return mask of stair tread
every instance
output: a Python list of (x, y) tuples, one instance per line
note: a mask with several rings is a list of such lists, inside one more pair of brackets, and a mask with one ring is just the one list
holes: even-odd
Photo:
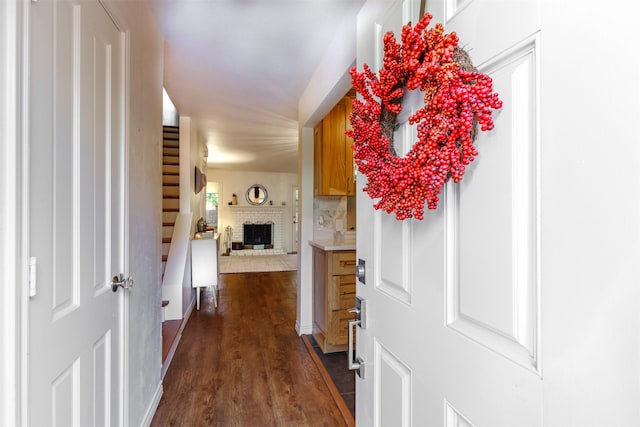
[[(180, 149), (179, 127), (175, 126), (163, 126), (163, 157), (162, 161), (163, 169), (163, 177), (179, 177), (180, 173), (179, 168), (180, 164), (179, 147)], [(163, 178), (163, 200), (172, 201), (180, 198), (177, 196), (164, 194), (165, 186), (168, 192), (179, 187), (179, 182), (165, 182)], [(163, 207), (162, 212), (171, 214), (179, 212), (179, 208), (167, 207)], [(175, 221), (162, 221), (162, 227), (175, 227)], [(171, 237), (162, 237), (162, 244), (171, 244)], [(162, 255), (163, 273), (164, 277), (164, 264), (167, 260), (167, 255)], [(168, 306), (169, 301), (167, 300), (162, 300), (162, 307)], [(176, 179), (167, 178), (167, 181), (171, 181)], [(172, 215), (167, 217), (171, 218)]]

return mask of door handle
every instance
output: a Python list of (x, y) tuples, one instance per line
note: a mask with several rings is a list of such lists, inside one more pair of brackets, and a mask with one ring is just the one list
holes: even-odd
[(359, 377), (363, 379), (365, 378), (365, 363), (361, 357), (357, 356), (354, 346), (354, 340), (355, 326), (360, 325), (361, 321), (359, 320), (351, 320), (348, 324), (348, 370), (355, 370)]
[(362, 358), (356, 354), (356, 349), (354, 346), (354, 342), (355, 326), (357, 325), (362, 329), (366, 329), (366, 301), (362, 298), (356, 295), (355, 302), (355, 307), (348, 309), (349, 312), (354, 313), (354, 319), (348, 322), (348, 369), (355, 370), (360, 378), (365, 379), (365, 363)]
[(112, 285), (111, 285), (113, 293), (117, 292), (118, 288), (121, 287), (125, 289), (129, 289), (133, 287), (134, 281), (133, 283), (133, 278), (131, 277), (124, 278), (123, 274), (121, 273), (120, 273), (112, 277)]
[(354, 320), (358, 321), (358, 324), (362, 329), (366, 329), (367, 325), (366, 318), (367, 307), (366, 302), (367, 301), (357, 295), (355, 298), (355, 306), (351, 308), (347, 309), (347, 311), (354, 314)]

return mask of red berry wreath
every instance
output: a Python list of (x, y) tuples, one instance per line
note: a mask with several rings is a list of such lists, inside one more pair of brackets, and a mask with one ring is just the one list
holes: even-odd
[[(346, 132), (353, 140), (354, 159), (360, 172), (367, 176), (368, 183), (364, 190), (373, 199), (380, 199), (373, 207), (394, 213), (399, 220), (413, 217), (423, 219), (425, 202), (429, 209), (436, 209), (441, 188), (451, 178), (458, 183), (463, 177), (466, 165), (470, 164), (478, 153), (473, 143), (478, 122), (482, 131), (493, 129), (492, 110), (501, 108), (502, 102), (492, 90), (492, 78), (476, 71), (465, 51), (458, 47), (458, 38), (455, 33), (445, 34), (441, 23), (427, 30), (432, 17), (428, 12), (414, 27), (407, 25), (403, 26), (401, 38), (403, 44), (398, 44), (392, 31), (384, 35), (384, 62), (378, 78), (365, 63), (362, 74), (352, 68), (351, 73), (354, 88), (363, 98), (354, 100), (351, 118), (352, 129)], [(393, 132), (396, 126), (396, 118), (402, 109), (402, 101), (405, 91), (415, 89), (424, 92), (424, 106), (408, 118), (409, 124), (417, 124), (417, 141), (405, 157), (397, 157), (393, 144)]]

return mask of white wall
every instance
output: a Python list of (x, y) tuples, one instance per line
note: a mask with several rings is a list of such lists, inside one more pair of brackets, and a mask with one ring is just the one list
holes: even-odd
[[(196, 231), (196, 225), (198, 220), (205, 217), (206, 201), (206, 190), (204, 187), (197, 195), (195, 192), (195, 167), (197, 166), (201, 172), (206, 174), (206, 161), (203, 156), (205, 148), (205, 144), (203, 140), (197, 132), (196, 126), (190, 125), (189, 150), (189, 162), (188, 179), (189, 185), (188, 198), (192, 215), (191, 231), (190, 234), (194, 235)], [(189, 263), (185, 271), (185, 279), (183, 283), (184, 288), (183, 295), (183, 316), (186, 316), (187, 311), (194, 305), (196, 295), (195, 289), (191, 287), (190, 251), (189, 254)]]
[(205, 217), (206, 201), (206, 190), (204, 187), (197, 195), (195, 192), (195, 169), (196, 165), (206, 176), (206, 159), (203, 155), (205, 150), (205, 143), (198, 133), (195, 126), (191, 126), (190, 149), (190, 165), (189, 176), (190, 188), (189, 195), (191, 210), (193, 214), (192, 225), (192, 235), (196, 230), (196, 224), (199, 219)]
[(238, 205), (248, 205), (245, 196), (247, 190), (255, 184), (261, 184), (268, 190), (268, 201), (273, 201), (274, 206), (281, 206), (285, 203), (283, 214), (283, 248), (287, 253), (295, 250), (292, 244), (293, 195), (293, 187), (297, 185), (297, 174), (291, 173), (256, 172), (219, 170), (208, 169), (206, 173), (208, 182), (219, 182), (219, 232), (224, 233), (225, 228), (233, 223), (231, 210), (228, 206), (233, 194), (237, 194)]
[[(196, 229), (196, 224), (200, 217), (205, 217), (206, 199), (206, 190), (204, 189), (199, 193), (195, 194), (195, 169), (196, 165), (206, 175), (206, 163), (203, 155), (205, 145), (190, 117), (182, 116), (179, 118), (180, 138), (180, 213), (192, 213), (189, 235), (194, 236)], [(191, 286), (190, 253), (189, 253), (183, 281), (182, 304), (182, 313), (184, 318), (195, 303), (195, 291)]]
[(308, 242), (314, 238), (313, 164), (313, 128), (347, 92), (351, 87), (351, 78), (348, 73), (355, 63), (356, 55), (356, 21), (345, 21), (337, 31), (333, 41), (328, 48), (299, 102), (298, 113), (300, 130), (299, 137), (300, 205), (300, 240), (298, 279), (298, 301), (296, 327), (299, 334), (311, 334), (313, 309), (312, 266), (312, 251)]
[(205, 213), (206, 192), (204, 189), (198, 194), (195, 193), (195, 167), (197, 166), (201, 172), (206, 174), (206, 161), (203, 155), (205, 148), (205, 144), (203, 140), (199, 135), (196, 127), (190, 117), (181, 116), (179, 120), (180, 134), (180, 147), (181, 153), (180, 178), (181, 182), (180, 191), (180, 211), (184, 213), (189, 212), (193, 214), (192, 220), (191, 235), (195, 233), (195, 226), (199, 218), (204, 217)]

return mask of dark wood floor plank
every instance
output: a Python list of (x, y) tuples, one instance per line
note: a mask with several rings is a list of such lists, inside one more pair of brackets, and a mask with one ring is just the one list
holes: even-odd
[(302, 340), (295, 332), (296, 297), (295, 272), (221, 274), (219, 307), (214, 309), (212, 296), (208, 290), (204, 292), (200, 311), (193, 313), (182, 334), (181, 340), (163, 383), (163, 396), (151, 426), (314, 426), (347, 426), (341, 414)]

